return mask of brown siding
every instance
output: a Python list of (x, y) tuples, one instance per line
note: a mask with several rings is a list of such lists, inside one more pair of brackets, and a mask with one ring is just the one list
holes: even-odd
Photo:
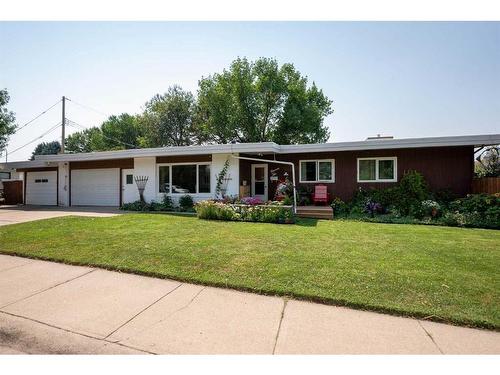
[(92, 169), (115, 168), (119, 168), (134, 169), (134, 158), (128, 158), (126, 159), (103, 160), (89, 161), (79, 161), (70, 163), (70, 170), (83, 169)]
[(47, 171), (56, 171), (59, 169), (56, 167), (38, 167), (36, 168), (19, 168), (15, 170), (18, 172), (30, 172)]
[(206, 154), (202, 155), (190, 155), (168, 156), (164, 156), (156, 157), (156, 163), (187, 163), (191, 162), (195, 163), (200, 162), (211, 162), (212, 160), (212, 155), (210, 154)]
[[(331, 196), (337, 196), (345, 200), (350, 199), (357, 189), (386, 188), (394, 185), (394, 183), (377, 182), (373, 183), (357, 183), (357, 158), (364, 157), (397, 157), (397, 176), (399, 181), (407, 170), (416, 170), (423, 174), (432, 190), (450, 189), (461, 197), (471, 192), (471, 185), (473, 174), (473, 156), (474, 150), (472, 146), (457, 147), (421, 148), (407, 149), (381, 150), (351, 151), (293, 154), (277, 154), (275, 159), (283, 161), (292, 161), (295, 165), (296, 180), (298, 186), (314, 186), (314, 183), (302, 184), (298, 183), (299, 179), (299, 160), (316, 159), (335, 159), (335, 183), (326, 183)], [(246, 179), (250, 185), (250, 165), (257, 162), (240, 160), (240, 183)], [(290, 170), (287, 166), (269, 163), (269, 170), (279, 167), (278, 175), (281, 176), (286, 169), (289, 174)], [(277, 183), (269, 183), (269, 199), (273, 198)], [(272, 156), (268, 155), (262, 158), (272, 159)]]

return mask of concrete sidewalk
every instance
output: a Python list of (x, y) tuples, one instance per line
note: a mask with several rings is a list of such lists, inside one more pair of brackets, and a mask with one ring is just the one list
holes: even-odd
[(459, 327), (375, 313), (259, 295), (114, 272), (91, 268), (71, 266), (10, 256), (0, 255), (0, 353), (33, 353), (142, 354), (146, 353), (207, 354), (217, 353), (288, 354), (362, 354), (460, 354), (500, 354), (500, 333)]

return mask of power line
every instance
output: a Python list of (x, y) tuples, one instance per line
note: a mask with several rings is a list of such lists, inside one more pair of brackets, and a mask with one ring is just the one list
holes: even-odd
[(66, 96), (66, 100), (67, 100), (81, 107), (89, 110), (107, 117), (111, 117), (110, 115), (95, 109), (91, 107), (77, 102), (67, 97)]
[[(136, 145), (131, 144), (114, 138), (106, 136), (101, 130), (101, 135), (105, 138), (122, 144), (135, 148), (141, 148)], [(85, 130), (86, 130), (90, 129), (69, 119), (65, 119), (69, 122), (68, 125)]]
[(38, 140), (42, 138), (58, 128), (61, 124), (60, 122), (45, 132), (41, 135), (29, 142), (22, 146), (17, 148), (13, 151), (9, 152), (9, 156), (10, 155), (20, 150)]
[(57, 102), (39, 114), (35, 117), (18, 128), (16, 129), (16, 133), (20, 130), (27, 126), (46, 113), (57, 105), (62, 101), (60, 100), (57, 101)]

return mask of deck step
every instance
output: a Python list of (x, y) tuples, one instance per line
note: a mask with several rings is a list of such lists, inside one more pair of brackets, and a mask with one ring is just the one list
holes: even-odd
[(301, 206), (297, 208), (297, 216), (307, 218), (328, 219), (333, 219), (333, 209), (329, 206)]

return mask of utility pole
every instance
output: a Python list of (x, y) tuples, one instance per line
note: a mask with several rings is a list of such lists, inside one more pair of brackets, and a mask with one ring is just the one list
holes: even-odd
[(65, 96), (62, 96), (62, 128), (61, 147), (61, 153), (65, 153), (65, 124), (66, 120), (65, 115), (65, 100), (66, 100)]

